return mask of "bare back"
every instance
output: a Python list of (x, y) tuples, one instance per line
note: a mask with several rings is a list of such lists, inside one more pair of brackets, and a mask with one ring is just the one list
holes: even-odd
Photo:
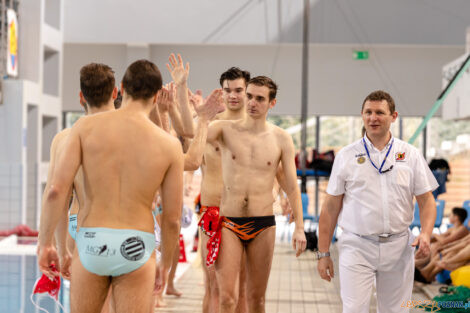
[(274, 198), (272, 192), (277, 169), (280, 162), (282, 150), (280, 144), (280, 128), (268, 123), (266, 125), (266, 131), (256, 134), (246, 129), (243, 125), (243, 120), (236, 121), (223, 121), (222, 132), (220, 143), (222, 155), (222, 172), (224, 185), (221, 208), (225, 216), (255, 216), (272, 215)]
[(73, 194), (74, 198), (78, 200), (78, 206), (71, 206), (70, 210), (70, 214), (75, 214), (79, 213), (79, 208), (84, 206), (85, 200), (86, 199), (84, 187), (83, 169), (80, 167), (74, 179), (73, 186)]
[(79, 129), (79, 133), (82, 155), (82, 162), (85, 196), (85, 205), (81, 209), (81, 227), (92, 227), (127, 228), (152, 232), (154, 224), (151, 214), (152, 201), (156, 191), (160, 186), (175, 154), (181, 151), (178, 141), (153, 124), (147, 117), (142, 114), (124, 112), (124, 110), (118, 110), (94, 115), (86, 118)]

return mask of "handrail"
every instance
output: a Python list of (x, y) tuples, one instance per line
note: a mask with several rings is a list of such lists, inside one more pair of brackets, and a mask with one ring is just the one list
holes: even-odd
[(459, 70), (458, 70), (438, 97), (433, 106), (416, 130), (415, 132), (409, 140), (408, 143), (413, 144), (416, 139), (421, 132), (425, 127), (429, 121), (442, 104), (445, 99), (451, 91), (457, 82), (461, 77), (465, 71), (469, 68), (470, 64), (470, 53), (466, 59), (463, 63)]

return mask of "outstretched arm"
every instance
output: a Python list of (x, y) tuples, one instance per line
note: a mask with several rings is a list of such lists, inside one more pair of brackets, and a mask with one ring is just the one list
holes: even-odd
[(159, 113), (158, 106), (158, 101), (161, 97), (161, 89), (157, 94), (157, 102), (155, 106), (149, 115), (150, 120), (159, 127), (162, 128), (162, 125)]
[(283, 188), (286, 193), (292, 208), (292, 213), (295, 224), (295, 228), (292, 239), (293, 241), (293, 246), (296, 251), (296, 256), (298, 256), (306, 249), (306, 240), (304, 231), (302, 207), (301, 203), (300, 192), (297, 183), (297, 178), (295, 164), (295, 152), (293, 142), (291, 136), (283, 131), (282, 136), (282, 141), (281, 145), (282, 149), (281, 156), (282, 167), (285, 180), (285, 189)]
[(157, 95), (156, 108), (157, 106), (158, 115), (160, 122), (160, 127), (165, 131), (169, 133), (170, 131), (170, 124), (168, 110), (169, 112), (169, 98), (168, 100), (169, 95), (167, 90), (163, 87), (158, 93)]
[(185, 126), (180, 113), (180, 107), (176, 99), (176, 88), (173, 82), (168, 85), (168, 89), (163, 91), (168, 93), (168, 114), (171, 121), (172, 127), (179, 136), (189, 138), (193, 138), (187, 134), (185, 130)]
[(60, 153), (56, 167), (53, 171), (50, 187), (46, 192), (42, 207), (38, 243), (38, 261), (40, 270), (50, 278), (57, 274), (52, 272), (50, 267), (53, 263), (59, 267), (57, 252), (52, 243), (55, 229), (60, 218), (64, 216), (63, 212), (67, 206), (68, 195), (73, 183), (73, 180), (78, 170), (81, 163), (81, 148), (79, 132), (84, 117), (75, 124), (67, 138), (63, 152)]
[(193, 139), (189, 148), (185, 155), (184, 164), (184, 171), (192, 171), (197, 169), (202, 162), (202, 159), (207, 136), (209, 122), (214, 119), (216, 115), (224, 110), (222, 95), (222, 91), (219, 89), (215, 89), (211, 94), (204, 102), (204, 104), (194, 107), (198, 115), (198, 121), (195, 138)]
[[(176, 100), (179, 105), (179, 109), (181, 113), (182, 128), (182, 133), (179, 133), (181, 136), (193, 138), (194, 136), (194, 128), (192, 114), (189, 105), (187, 81), (189, 74), (189, 63), (186, 63), (185, 68), (181, 55), (177, 54), (178, 60), (176, 58), (174, 54), (172, 53), (169, 58), (170, 64), (166, 64), (168, 69), (176, 86)], [(170, 109), (170, 115), (172, 112)]]

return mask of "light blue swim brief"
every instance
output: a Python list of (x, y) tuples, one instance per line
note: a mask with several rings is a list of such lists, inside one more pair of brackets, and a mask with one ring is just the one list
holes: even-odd
[(136, 270), (146, 263), (152, 254), (155, 248), (155, 237), (153, 233), (129, 229), (93, 228), (81, 227), (77, 234), (76, 244), (81, 263), (90, 272), (102, 276), (119, 276)]
[(69, 214), (69, 219), (68, 230), (71, 237), (75, 240), (76, 240), (77, 219), (77, 214), (71, 214), (70, 216)]

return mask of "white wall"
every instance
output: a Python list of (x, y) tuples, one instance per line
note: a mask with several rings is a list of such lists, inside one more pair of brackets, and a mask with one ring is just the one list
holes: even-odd
[[(399, 46), (383, 45), (369, 46), (370, 60), (353, 60), (353, 49), (368, 49), (351, 45), (310, 45), (309, 114), (330, 115), (358, 115), (363, 98), (371, 91), (377, 89), (384, 89), (390, 92), (395, 99), (399, 113), (405, 116), (422, 116), (426, 114), (434, 102), (441, 89), (441, 69), (444, 64), (462, 54), (464, 47), (412, 46)], [(191, 89), (202, 89), (206, 95), (212, 88), (218, 88), (218, 78), (223, 71), (232, 66), (238, 66), (249, 71), (254, 75), (269, 75), (279, 84), (278, 103), (272, 111), (273, 114), (284, 114), (299, 115), (301, 96), (301, 46), (295, 43), (287, 45), (247, 45), (243, 46), (213, 45), (148, 45), (150, 59), (161, 69), (165, 82), (170, 79), (165, 66), (168, 56), (172, 52), (179, 52), (191, 65), (189, 84)], [(128, 49), (125, 45), (65, 44), (64, 53), (64, 79), (63, 102), (65, 111), (81, 110), (78, 101), (80, 67), (90, 62), (102, 62), (111, 66), (116, 72), (116, 81), (120, 81), (128, 63)]]
[[(19, 76), (15, 78), (5, 78), (3, 83), (4, 99), (0, 107), (0, 144), (3, 148), (0, 153), (0, 229), (7, 229), (28, 222), (31, 227), (37, 227), (37, 211), (40, 206), (40, 196), (49, 158), (48, 152), (53, 135), (58, 132), (61, 119), (62, 66), (63, 30), (62, 18), (63, 0), (22, 0), (18, 11), (19, 27), (19, 41), (18, 45), (19, 61)], [(52, 118), (55, 123), (42, 123)], [(34, 111), (34, 117), (27, 114)], [(46, 18), (46, 5), (49, 10)]]

